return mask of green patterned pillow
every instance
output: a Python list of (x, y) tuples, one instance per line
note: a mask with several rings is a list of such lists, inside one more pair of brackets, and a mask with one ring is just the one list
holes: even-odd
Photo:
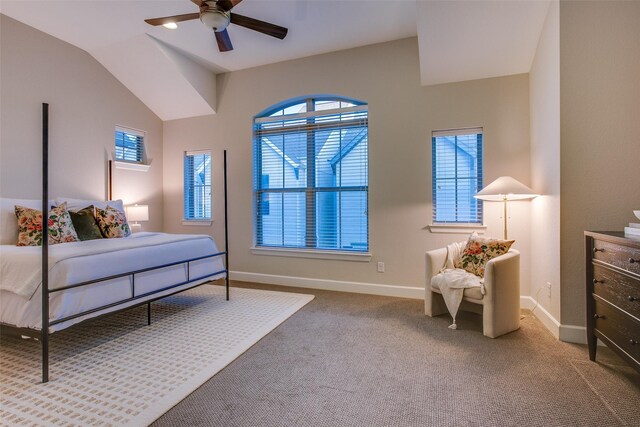
[(98, 225), (103, 236), (107, 238), (116, 238), (127, 237), (131, 235), (130, 227), (127, 222), (125, 214), (117, 209), (107, 205), (106, 209), (95, 208), (95, 217)]
[(79, 239), (81, 241), (97, 239), (103, 238), (101, 231), (96, 222), (94, 214), (94, 206), (92, 205), (76, 212), (68, 211)]
[(480, 237), (475, 233), (470, 236), (459, 260), (457, 260), (455, 267), (463, 269), (480, 277), (484, 276), (486, 263), (493, 258), (507, 253), (515, 240), (503, 240)]
[[(42, 210), (34, 209), (16, 205), (15, 210), (19, 230), (17, 246), (38, 246), (42, 245)], [(48, 221), (48, 243), (53, 245), (61, 243), (79, 241), (65, 203), (53, 208), (49, 211)]]

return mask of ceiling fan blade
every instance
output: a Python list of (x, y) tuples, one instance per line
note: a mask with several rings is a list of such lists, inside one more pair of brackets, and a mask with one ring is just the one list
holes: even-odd
[(287, 35), (288, 29), (280, 26), (262, 21), (256, 19), (232, 13), (230, 15), (230, 22), (237, 25), (275, 37), (283, 40)]
[(190, 13), (192, 14), (187, 14), (158, 18), (149, 19), (145, 19), (145, 22), (151, 25), (157, 26), (169, 23), (175, 23), (194, 19), (198, 19), (200, 15), (199, 13)]
[(218, 0), (216, 3), (218, 7), (219, 7), (225, 11), (229, 11), (230, 10), (242, 1), (243, 0)]
[(233, 50), (233, 47), (228, 34), (227, 30), (226, 29), (220, 32), (215, 32), (215, 35), (218, 46), (220, 52), (225, 52)]

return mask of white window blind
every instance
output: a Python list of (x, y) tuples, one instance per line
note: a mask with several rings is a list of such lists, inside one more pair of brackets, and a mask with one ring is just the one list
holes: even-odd
[(433, 223), (482, 223), (482, 202), (472, 197), (482, 188), (483, 178), (482, 164), (483, 138), (482, 128), (464, 129), (432, 132), (432, 173), (433, 195)]
[(366, 105), (342, 99), (314, 98), (292, 102), (254, 119), (254, 186), (257, 246), (368, 252), (368, 113)]
[(184, 220), (211, 220), (212, 216), (212, 184), (211, 161), (211, 153), (208, 151), (187, 151), (184, 156)]
[(115, 132), (115, 160), (128, 162), (141, 163), (144, 161), (144, 143), (145, 133), (137, 130), (120, 127), (116, 127)]

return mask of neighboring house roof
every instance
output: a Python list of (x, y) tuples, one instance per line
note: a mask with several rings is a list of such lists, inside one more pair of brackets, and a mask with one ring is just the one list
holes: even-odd
[(267, 137), (263, 137), (262, 139), (265, 144), (273, 150), (294, 168), (299, 169), (304, 169), (304, 167), (300, 161), (284, 153), (277, 145), (270, 141)]
[[(443, 137), (444, 141), (449, 144), (462, 154), (474, 159), (479, 155), (475, 151), (476, 143), (474, 140), (468, 147), (463, 143), (459, 141), (456, 145), (455, 140), (451, 137)], [(471, 149), (471, 145), (473, 145), (473, 154), (469, 150)]]
[(347, 129), (345, 133), (342, 137), (342, 141), (348, 141), (344, 145), (334, 157), (329, 161), (333, 169), (335, 169), (335, 165), (340, 161), (360, 143), (363, 139), (367, 137), (367, 128), (359, 128), (355, 128)]
[[(360, 143), (367, 137), (367, 129), (358, 127), (359, 128), (343, 129), (337, 129), (329, 134), (327, 134), (327, 138), (321, 143), (324, 145), (323, 149), (328, 148), (326, 141), (330, 140), (335, 134), (335, 132), (345, 132), (341, 137), (343, 143), (342, 147), (329, 161), (329, 163), (334, 170), (336, 164), (340, 161)], [(262, 141), (277, 154), (285, 159), (285, 161), (295, 169), (305, 169), (306, 167), (300, 160), (283, 152), (284, 151), (274, 143), (269, 140), (268, 137), (263, 137)]]

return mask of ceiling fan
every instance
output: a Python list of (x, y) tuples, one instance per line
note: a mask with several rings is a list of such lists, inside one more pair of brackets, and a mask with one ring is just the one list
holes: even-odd
[(231, 23), (280, 39), (284, 39), (287, 35), (288, 29), (280, 26), (230, 12), (232, 8), (243, 0), (190, 0), (194, 3), (199, 6), (201, 12), (149, 19), (145, 19), (145, 22), (151, 25), (156, 26), (196, 19), (200, 19), (203, 24), (214, 31), (219, 50), (223, 52), (234, 50), (226, 28)]

